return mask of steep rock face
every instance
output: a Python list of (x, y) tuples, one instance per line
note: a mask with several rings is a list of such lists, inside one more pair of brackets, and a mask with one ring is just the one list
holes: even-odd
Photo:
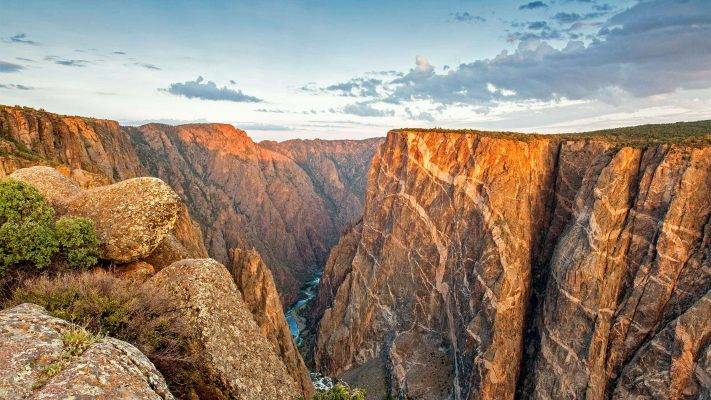
[(309, 400), (315, 391), (308, 371), (292, 338), (271, 273), (257, 252), (253, 250), (231, 249), (230, 254), (230, 261), (228, 267), (243, 298), (252, 313), (264, 336), (269, 340), (279, 354), (289, 373), (299, 386), (305, 398)]
[(44, 308), (31, 304), (22, 304), (0, 312), (0, 399), (66, 399), (71, 398), (114, 399), (147, 399), (164, 400), (173, 399), (162, 376), (140, 351), (128, 343), (108, 337), (94, 338), (85, 343), (74, 341), (69, 337), (82, 329), (64, 320), (49, 316)]
[[(614, 395), (641, 394), (675, 398), (693, 396), (708, 388), (708, 374), (702, 372), (709, 348), (709, 320), (702, 318), (711, 286), (709, 229), (711, 173), (711, 147), (661, 143), (631, 147), (599, 136), (571, 137), (404, 131), (392, 131), (370, 169), (363, 221), (342, 238), (328, 261), (314, 313), (320, 322), (315, 352), (316, 367), (327, 373), (363, 379), (363, 366), (379, 369), (381, 377), (366, 377), (370, 381), (385, 379), (392, 394), (408, 398), (441, 399), (513, 398), (517, 394), (524, 398), (603, 398)], [(647, 376), (655, 381), (640, 382)]]
[(137, 157), (129, 137), (118, 123), (114, 121), (68, 116), (63, 116), (23, 107), (0, 107), (0, 142), (5, 144), (7, 151), (0, 153), (3, 166), (0, 175), (7, 175), (17, 168), (38, 164), (65, 165), (72, 169), (79, 169), (105, 176), (114, 181), (144, 175), (142, 166)]
[[(294, 301), (300, 285), (324, 263), (330, 247), (335, 243), (344, 223), (360, 212), (360, 203), (357, 199), (358, 185), (363, 183), (352, 177), (356, 172), (344, 172), (334, 165), (346, 167), (348, 158), (341, 155), (342, 164), (323, 163), (331, 167), (328, 172), (308, 173), (288, 155), (289, 145), (275, 144), (264, 146), (255, 143), (244, 133), (229, 125), (211, 124), (172, 126), (149, 124), (130, 131), (137, 146), (138, 153), (151, 175), (165, 179), (189, 205), (191, 214), (204, 228), (208, 252), (221, 262), (227, 262), (229, 249), (255, 247), (271, 268), (285, 305)], [(341, 152), (356, 154), (355, 158), (368, 160), (368, 151), (375, 152), (375, 142), (363, 142), (355, 152), (353, 144)], [(326, 147), (334, 154), (338, 153), (338, 143)], [(360, 165), (364, 175), (367, 163), (361, 161)], [(328, 177), (328, 181), (319, 181), (322, 176)], [(332, 198), (322, 194), (331, 192)], [(311, 171), (321, 171), (314, 167)]]
[(329, 215), (333, 221), (339, 233), (347, 226), (361, 217), (367, 179), (367, 173), (372, 159), (378, 146), (384, 141), (382, 137), (362, 140), (338, 140), (334, 141), (320, 140), (290, 140), (282, 142), (265, 141), (258, 144), (262, 147), (267, 148), (288, 156), (300, 166), (309, 176), (318, 195), (325, 200)]
[(198, 348), (194, 349), (202, 367), (201, 373), (207, 378), (205, 387), (199, 388), (203, 393), (196, 393), (202, 398), (259, 399), (295, 399), (301, 395), (300, 387), (294, 381), (276, 350), (263, 334), (237, 288), (229, 272), (223, 265), (212, 259), (189, 259), (177, 262), (159, 272), (145, 284), (164, 291), (183, 307), (184, 315)]

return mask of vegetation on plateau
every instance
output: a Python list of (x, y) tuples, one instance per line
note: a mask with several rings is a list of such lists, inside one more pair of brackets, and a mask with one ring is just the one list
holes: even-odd
[(336, 384), (331, 388), (327, 390), (320, 390), (313, 396), (312, 400), (365, 400), (366, 396), (365, 392), (361, 389), (347, 387), (341, 384)]

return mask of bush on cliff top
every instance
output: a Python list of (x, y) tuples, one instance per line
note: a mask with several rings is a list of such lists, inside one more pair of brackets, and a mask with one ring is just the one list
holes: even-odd
[(59, 250), (59, 244), (57, 239), (53, 221), (55, 211), (46, 202), (34, 187), (11, 179), (0, 180), (0, 276), (8, 268), (21, 263), (31, 264), (40, 269), (47, 267), (55, 253)]
[(0, 183), (0, 277), (10, 268), (22, 265), (31, 266), (40, 270), (49, 266), (57, 254), (65, 259), (69, 267), (85, 269), (95, 264), (98, 260), (98, 248), (99, 242), (92, 220), (78, 217), (62, 217), (55, 224), (54, 219), (55, 211), (33, 186), (11, 179), (2, 179)]
[(60, 247), (66, 258), (67, 263), (71, 268), (80, 269), (87, 269), (97, 263), (99, 252), (99, 240), (96, 234), (93, 221), (87, 218), (79, 217), (62, 217), (56, 223), (56, 232)]

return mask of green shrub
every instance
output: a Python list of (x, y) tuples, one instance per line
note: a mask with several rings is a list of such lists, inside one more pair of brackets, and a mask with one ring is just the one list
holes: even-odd
[(345, 386), (341, 384), (335, 384), (331, 389), (327, 390), (319, 391), (314, 395), (313, 400), (365, 400), (365, 392), (361, 389), (354, 388), (352, 389)]
[(195, 372), (200, 369), (195, 363), (195, 343), (186, 332), (190, 332), (182, 317), (182, 313), (169, 298), (159, 291), (150, 290), (133, 282), (123, 280), (103, 270), (94, 270), (83, 272), (72, 272), (50, 277), (44, 276), (26, 280), (24, 285), (14, 290), (4, 307), (9, 307), (23, 303), (32, 303), (45, 307), (51, 315), (67, 320), (83, 327), (93, 335), (107, 335), (131, 343), (144, 353), (164, 375), (172, 393), (182, 399), (193, 388), (201, 385), (206, 378)]
[(56, 223), (56, 232), (62, 254), (65, 256), (68, 264), (71, 268), (82, 269), (87, 269), (97, 263), (99, 252), (99, 241), (94, 229), (94, 225), (93, 221), (87, 218), (77, 217), (62, 217)]
[(49, 265), (53, 256), (59, 249), (53, 222), (54, 210), (46, 202), (34, 187), (11, 179), (0, 180), (0, 276), (6, 269), (22, 263), (32, 264), (39, 269), (43, 269)]

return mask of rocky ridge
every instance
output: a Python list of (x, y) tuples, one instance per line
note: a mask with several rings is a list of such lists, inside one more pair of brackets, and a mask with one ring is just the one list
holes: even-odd
[(378, 384), (373, 393), (420, 399), (541, 398), (696, 398), (709, 392), (708, 360), (711, 325), (707, 316), (711, 283), (711, 123), (698, 123), (639, 127), (619, 131), (562, 136), (404, 130), (391, 131), (370, 168), (363, 221), (344, 235), (329, 257), (312, 318), (320, 321), (315, 352), (316, 365), (322, 372), (347, 378), (359, 386)]

